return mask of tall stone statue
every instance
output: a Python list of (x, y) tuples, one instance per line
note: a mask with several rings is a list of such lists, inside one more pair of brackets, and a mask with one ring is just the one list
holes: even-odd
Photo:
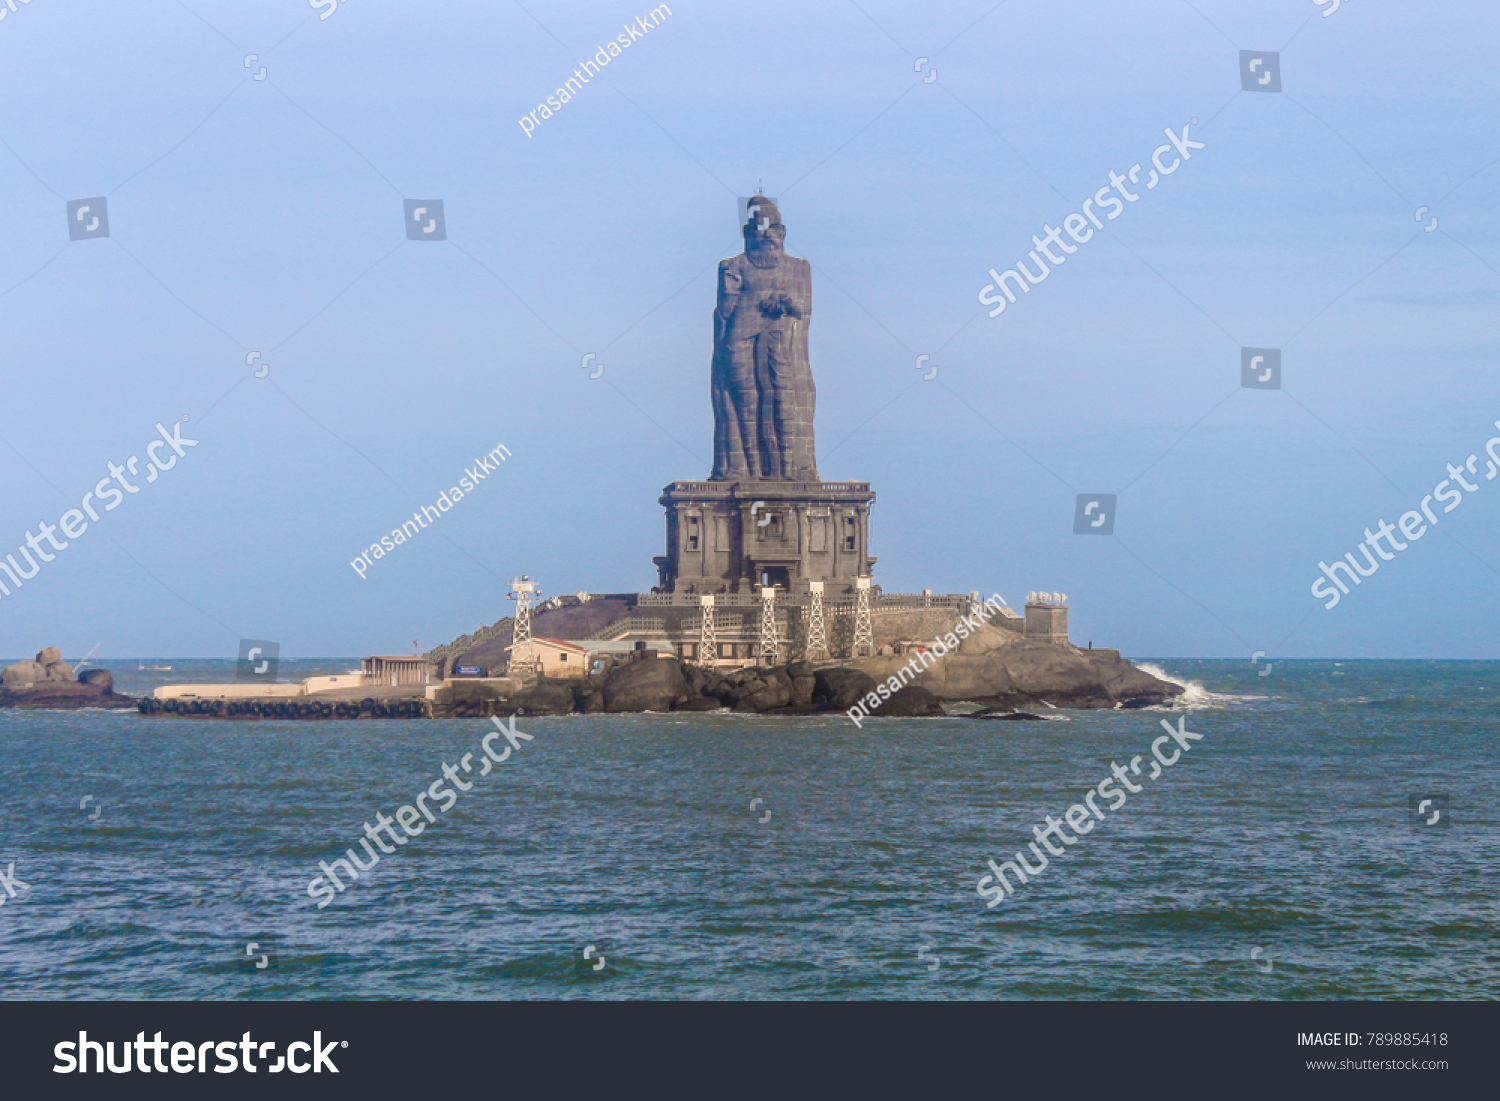
[(761, 194), (750, 199), (744, 233), (746, 252), (720, 263), (711, 390), (715, 417), (715, 463), (711, 481), (818, 481), (814, 436), (815, 389), (809, 363), (808, 330), (811, 308), (810, 263), (783, 253), (785, 230), (775, 203)]

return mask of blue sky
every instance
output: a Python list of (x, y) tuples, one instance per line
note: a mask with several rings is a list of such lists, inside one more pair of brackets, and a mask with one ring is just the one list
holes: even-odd
[[(1500, 180), (1495, 5), (1348, 0), (1326, 18), (1311, 0), (793, 4), (681, 4), (528, 138), (517, 122), (649, 5), (345, 1), (323, 21), (305, 0), (31, 1), (0, 21), (0, 241), (0, 555), (68, 508), (178, 418), (199, 446), (85, 532), (0, 605), (0, 654), (19, 657), (52, 643), (69, 654), (233, 657), (239, 637), (279, 640), (287, 656), (377, 653), (438, 644), (507, 613), (506, 581), (527, 571), (549, 592), (649, 590), (664, 543), (661, 487), (708, 474), (712, 452), (709, 370), (716, 261), (739, 250), (735, 203), (761, 180), (782, 205), (789, 251), (813, 262), (812, 356), (822, 477), (872, 482), (877, 580), (889, 591), (1068, 592), (1075, 639), (1140, 655), (1496, 657), (1500, 484), (1487, 483), (1330, 611), (1309, 593), (1319, 562), (1345, 554), (1382, 518), (1392, 523), (1495, 434), (1500, 245), (1492, 195)], [(986, 317), (977, 292), (1045, 231), (1192, 120), (1203, 149), (999, 318)], [(428, 530), (359, 577), (348, 563), (501, 443), (514, 457)], [(1113, 537), (1072, 535), (1076, 493), (1119, 494)], [(1241, 389), (1240, 347), (1282, 348), (1283, 390)], [(1280, 51), (1282, 94), (1240, 91), (1239, 49)], [(449, 240), (406, 242), (403, 199), (442, 199)], [(66, 202), (106, 195), (110, 238), (68, 242)], [(913, 366), (923, 353), (940, 368), (929, 382)]]

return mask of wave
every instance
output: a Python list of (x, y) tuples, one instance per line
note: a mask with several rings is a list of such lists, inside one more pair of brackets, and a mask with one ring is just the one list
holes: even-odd
[(1182, 687), (1184, 693), (1169, 704), (1143, 709), (1148, 710), (1187, 710), (1225, 707), (1236, 703), (1265, 700), (1272, 697), (1261, 695), (1242, 695), (1212, 692), (1199, 682), (1170, 674), (1154, 664), (1142, 662), (1134, 662), (1137, 668), (1157, 678)]

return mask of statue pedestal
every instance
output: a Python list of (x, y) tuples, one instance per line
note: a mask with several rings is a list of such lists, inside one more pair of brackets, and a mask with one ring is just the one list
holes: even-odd
[(666, 487), (660, 501), (667, 513), (667, 554), (654, 559), (660, 575), (659, 590), (666, 593), (753, 593), (766, 584), (793, 593), (807, 593), (811, 581), (822, 581), (829, 596), (854, 593), (856, 577), (871, 576), (876, 559), (868, 554), (868, 519), (876, 495), (863, 482), (701, 481), (674, 483)]

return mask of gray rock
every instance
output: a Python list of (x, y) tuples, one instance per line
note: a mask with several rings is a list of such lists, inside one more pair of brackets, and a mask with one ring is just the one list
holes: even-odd
[(701, 696), (692, 698), (681, 704), (674, 706), (673, 711), (700, 712), (707, 712), (719, 710), (722, 706), (721, 702), (716, 698), (707, 696)]
[(28, 688), (35, 684), (46, 680), (45, 666), (29, 660), (8, 665), (0, 674), (0, 687), (13, 690)]
[(683, 664), (683, 674), (691, 694), (698, 696), (712, 694), (706, 691), (710, 678), (709, 672), (700, 666), (692, 664)]
[(942, 716), (946, 714), (936, 696), (928, 690), (916, 685), (908, 685), (894, 693), (873, 710), (871, 714), (882, 717), (923, 717)]
[(830, 669), (819, 670), (815, 675), (815, 685), (812, 701), (815, 705), (825, 706), (832, 710), (846, 711), (875, 689), (875, 681), (869, 673), (853, 668), (839, 667)]
[(62, 656), (60, 650), (55, 647), (48, 647), (38, 652), (34, 659), (36, 663), (45, 666), (62, 661)]
[(112, 674), (108, 670), (100, 668), (94, 668), (86, 671), (77, 678), (79, 683), (99, 688), (106, 692), (112, 692), (114, 683)]
[(45, 679), (50, 682), (61, 683), (74, 683), (74, 677), (72, 668), (68, 663), (58, 660), (45, 665)]
[(735, 706), (735, 711), (762, 712), (787, 706), (792, 702), (793, 686), (792, 680), (783, 669), (777, 668), (766, 671), (761, 681), (751, 683), (758, 685), (755, 690), (739, 699)]
[[(1058, 707), (1083, 708), (1144, 707), (1167, 702), (1181, 694), (1183, 688), (1140, 671), (1113, 651), (1086, 651), (1067, 645), (1016, 638), (977, 656), (960, 652), (936, 661), (914, 679), (940, 699), (984, 702), (1009, 711), (1046, 703)], [(857, 659), (850, 664), (880, 680), (886, 680), (906, 663), (906, 658), (873, 658)]]
[(680, 664), (675, 658), (663, 657), (653, 660), (634, 662), (611, 672), (604, 686), (605, 710), (609, 712), (669, 711), (674, 705), (692, 698)]

